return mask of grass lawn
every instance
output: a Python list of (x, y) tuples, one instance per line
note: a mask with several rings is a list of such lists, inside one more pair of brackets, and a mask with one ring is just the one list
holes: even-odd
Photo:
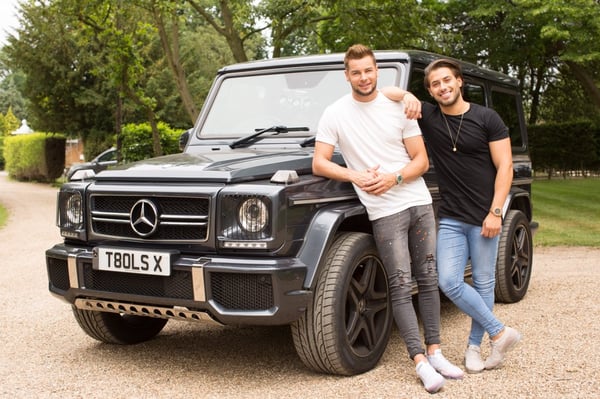
[(6, 223), (8, 217), (8, 213), (6, 209), (0, 203), (0, 228), (4, 226)]
[(533, 219), (539, 223), (539, 228), (534, 237), (534, 245), (543, 246), (585, 246), (600, 247), (600, 178), (594, 178), (566, 179), (557, 178), (550, 180), (535, 180), (532, 185)]

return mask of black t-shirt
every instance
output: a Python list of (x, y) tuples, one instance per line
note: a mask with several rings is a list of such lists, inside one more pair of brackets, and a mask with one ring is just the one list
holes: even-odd
[[(463, 116), (462, 124), (457, 140), (457, 133), (461, 124), (461, 116), (442, 115), (439, 106), (423, 102), (422, 117), (419, 122), (427, 147), (428, 152), (432, 159), (439, 185), (441, 200), (438, 215), (455, 219), (474, 225), (481, 225), (488, 213), (493, 199), (496, 170), (491, 158), (489, 143), (509, 137), (508, 129), (498, 114), (492, 109), (471, 103), (470, 108)], [(455, 141), (456, 151), (452, 151)]]

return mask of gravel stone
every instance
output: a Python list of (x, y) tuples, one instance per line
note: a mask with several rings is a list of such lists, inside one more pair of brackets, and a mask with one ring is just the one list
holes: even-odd
[[(288, 327), (220, 327), (172, 321), (155, 340), (134, 346), (107, 345), (94, 341), (81, 331), (71, 313), (70, 306), (51, 295), (48, 290), (44, 251), (61, 240), (55, 221), (56, 189), (43, 184), (13, 182), (3, 171), (0, 175), (0, 201), (10, 212), (9, 223), (0, 230), (0, 346), (0, 397), (11, 398), (319, 398), (426, 398), (431, 396), (422, 387), (397, 331), (393, 335), (384, 357), (376, 368), (361, 375), (346, 377), (318, 374), (306, 369), (295, 353)], [(600, 335), (600, 322), (596, 295), (600, 269), (600, 249), (580, 247), (535, 247), (534, 252), (534, 269), (528, 293), (521, 302), (514, 304), (496, 304), (495, 312), (503, 322), (518, 329), (523, 335), (523, 340), (507, 357), (504, 368), (467, 375), (460, 381), (449, 380), (435, 398), (600, 398), (600, 346), (594, 344)], [(447, 301), (442, 302), (442, 334), (444, 355), (460, 366), (467, 342), (469, 319)], [(486, 342), (481, 349), (485, 359), (490, 350)]]

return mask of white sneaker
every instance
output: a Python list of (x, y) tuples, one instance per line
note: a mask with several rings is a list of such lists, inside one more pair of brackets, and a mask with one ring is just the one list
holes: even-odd
[(443, 356), (441, 349), (436, 349), (433, 355), (428, 355), (427, 358), (432, 367), (442, 375), (446, 378), (455, 379), (461, 379), (465, 376), (463, 370), (458, 367), (454, 365)]
[(420, 361), (416, 367), (416, 371), (424, 386), (426, 390), (430, 393), (435, 393), (441, 389), (445, 383), (444, 377), (440, 374), (426, 361)]
[(506, 326), (500, 338), (495, 341), (490, 341), (491, 345), (491, 351), (490, 355), (485, 362), (485, 369), (490, 370), (502, 366), (506, 353), (512, 349), (521, 339), (521, 334), (513, 328)]
[(479, 346), (473, 345), (468, 345), (467, 349), (465, 352), (465, 357), (464, 362), (466, 371), (469, 373), (479, 373), (483, 371), (485, 367), (485, 365), (481, 357), (481, 351)]

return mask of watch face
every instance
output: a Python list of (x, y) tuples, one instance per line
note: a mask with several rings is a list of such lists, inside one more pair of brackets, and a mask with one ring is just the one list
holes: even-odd
[(494, 215), (499, 216), (501, 216), (502, 212), (500, 208), (495, 208), (493, 211)]
[(403, 180), (403, 178), (401, 174), (397, 174), (396, 177), (396, 182), (397, 184), (401, 184)]

